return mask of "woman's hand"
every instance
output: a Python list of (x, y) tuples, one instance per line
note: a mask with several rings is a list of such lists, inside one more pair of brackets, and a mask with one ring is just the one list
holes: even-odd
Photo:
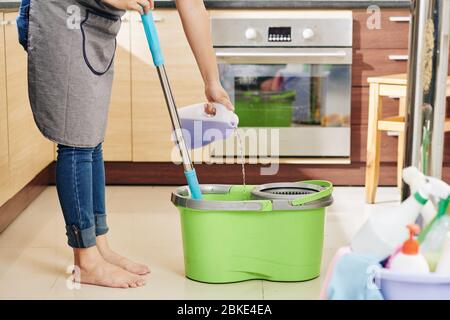
[(102, 0), (102, 2), (106, 3), (118, 9), (123, 10), (133, 10), (138, 12), (142, 15), (145, 13), (147, 13), (154, 8), (154, 0)]
[[(205, 95), (209, 103), (214, 103), (212, 102), (218, 103), (223, 105), (228, 109), (232, 111), (234, 111), (234, 107), (230, 100), (229, 96), (225, 90), (223, 88), (219, 82), (215, 83), (209, 84), (205, 86)], [(211, 113), (208, 108), (204, 110), (208, 113)]]

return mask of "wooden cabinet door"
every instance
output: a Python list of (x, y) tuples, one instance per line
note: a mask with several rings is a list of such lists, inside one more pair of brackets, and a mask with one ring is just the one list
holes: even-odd
[(408, 53), (408, 49), (363, 49), (361, 50), (354, 50), (353, 55), (352, 78), (352, 82), (353, 86), (368, 86), (367, 78), (370, 77), (387, 75), (392, 74), (407, 73)]
[[(7, 91), (8, 134), (9, 150), (9, 163), (12, 193), (16, 193), (21, 189), (39, 173), (43, 169), (54, 160), (54, 144), (42, 136), (34, 122), (28, 98), (27, 75), (27, 54), (18, 42), (17, 28), (14, 22), (6, 25), (5, 30), (6, 57)], [(16, 19), (17, 13), (6, 13), (5, 19), (12, 22)]]
[[(383, 8), (379, 10), (381, 11), (353, 10), (353, 48), (358, 49), (407, 49), (408, 47), (410, 22), (410, 11), (407, 9), (387, 9)], [(376, 25), (378, 21), (380, 25)]]
[(9, 172), (8, 149), (8, 136), (6, 95), (6, 73), (5, 58), (4, 35), (4, 25), (3, 27), (4, 16), (2, 12), (0, 12), (0, 206), (10, 198), (11, 194), (9, 186)]
[[(176, 159), (180, 159), (171, 140), (171, 123), (156, 70), (153, 63), (139, 15), (132, 14), (131, 36), (132, 68), (132, 108), (133, 130), (133, 161), (172, 161), (172, 152)], [(183, 106), (204, 101), (204, 92), (203, 82), (193, 55), (184, 34), (177, 10), (170, 10), (157, 10), (154, 15), (165, 60), (165, 65), (175, 99), (178, 106)]]
[(104, 145), (104, 158), (108, 161), (132, 161), (132, 130), (131, 107), (131, 63), (130, 40), (130, 29), (129, 12), (122, 18), (122, 26), (117, 38), (117, 46), (114, 65), (114, 78), (111, 101), (110, 105), (109, 116)]

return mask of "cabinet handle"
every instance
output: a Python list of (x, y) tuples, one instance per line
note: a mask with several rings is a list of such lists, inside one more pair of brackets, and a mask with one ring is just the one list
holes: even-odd
[(388, 58), (389, 60), (394, 61), (408, 61), (409, 57), (408, 55), (389, 55)]
[(411, 17), (409, 16), (391, 16), (390, 18), (389, 16), (389, 21), (394, 22), (400, 22), (398, 23), (408, 22), (408, 24), (411, 20)]
[(387, 135), (391, 137), (398, 137), (400, 133), (401, 132), (396, 131), (387, 131)]

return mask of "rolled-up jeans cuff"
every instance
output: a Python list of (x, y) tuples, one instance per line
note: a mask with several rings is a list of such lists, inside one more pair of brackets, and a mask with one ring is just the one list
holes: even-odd
[(107, 225), (106, 216), (106, 214), (96, 214), (95, 217), (95, 230), (96, 236), (98, 236), (103, 235), (107, 233), (109, 229)]
[(94, 226), (81, 230), (75, 226), (71, 225), (66, 226), (66, 234), (68, 238), (68, 245), (73, 248), (88, 248), (96, 245), (96, 230)]

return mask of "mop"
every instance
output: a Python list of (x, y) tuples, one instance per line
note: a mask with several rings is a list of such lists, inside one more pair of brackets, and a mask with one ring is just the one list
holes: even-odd
[(202, 196), (199, 184), (195, 170), (190, 158), (189, 150), (185, 142), (176, 106), (165, 69), (164, 64), (164, 59), (152, 13), (150, 12), (141, 16), (145, 32), (154, 64), (157, 70), (170, 116), (176, 140), (182, 159), (185, 174), (191, 195), (192, 199), (202, 199)]

